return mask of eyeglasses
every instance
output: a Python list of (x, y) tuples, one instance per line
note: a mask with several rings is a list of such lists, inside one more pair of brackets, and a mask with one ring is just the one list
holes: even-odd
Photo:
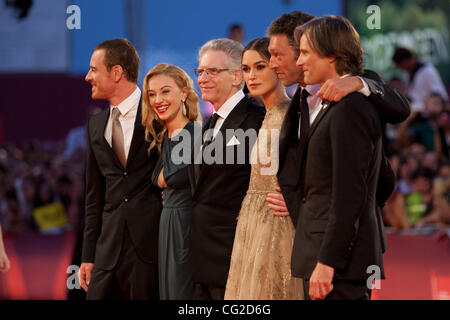
[(221, 72), (230, 70), (227, 68), (222, 69), (216, 68), (208, 68), (206, 69), (196, 69), (194, 70), (195, 74), (197, 77), (201, 77), (204, 73), (205, 71), (207, 75), (214, 76), (216, 76)]

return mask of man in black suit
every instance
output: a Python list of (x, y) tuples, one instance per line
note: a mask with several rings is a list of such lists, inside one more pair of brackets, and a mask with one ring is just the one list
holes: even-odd
[[(294, 39), (294, 29), (311, 20), (315, 17), (302, 11), (293, 11), (278, 18), (272, 22), (268, 29), (268, 34), (270, 38), (269, 52), (271, 52), (270, 67), (276, 71), (278, 76), (286, 87), (298, 84), (298, 87), (292, 99), (284, 120), (280, 136), (280, 159), (277, 177), (280, 185), (281, 193), (272, 193), (268, 194), (269, 207), (275, 210), (277, 216), (290, 215), (296, 225), (300, 200), (301, 186), (299, 178), (300, 155), (303, 151), (299, 149), (300, 96), (303, 88), (308, 89), (318, 97), (326, 101), (338, 101), (348, 94), (354, 92), (359, 92), (365, 95), (376, 107), (384, 124), (389, 123), (395, 124), (404, 120), (409, 116), (410, 110), (408, 100), (395, 90), (386, 85), (375, 71), (365, 70), (364, 76), (352, 76), (341, 79), (330, 79), (316, 92), (318, 86), (306, 86), (303, 82), (303, 72), (295, 65), (299, 54), (298, 44)], [(395, 184), (395, 177), (387, 159), (383, 156), (377, 195), (377, 204), (382, 207), (393, 191)], [(308, 102), (312, 100), (312, 94), (307, 98)], [(317, 103), (317, 98), (313, 103)]]
[[(304, 150), (300, 150), (304, 144), (300, 144), (300, 107), (301, 93), (304, 88), (308, 89), (318, 97), (326, 101), (338, 101), (343, 97), (352, 92), (359, 92), (365, 95), (376, 108), (383, 123), (397, 123), (406, 119), (410, 112), (408, 101), (394, 89), (387, 86), (375, 72), (366, 69), (363, 76), (351, 76), (341, 79), (328, 79), (317, 93), (318, 87), (306, 86), (303, 81), (303, 71), (295, 65), (299, 54), (298, 44), (294, 39), (294, 29), (315, 17), (300, 11), (295, 11), (283, 15), (272, 22), (268, 29), (270, 40), (269, 50), (271, 54), (270, 67), (275, 70), (285, 86), (299, 85), (286, 114), (280, 135), (280, 162), (277, 176), (282, 193), (272, 193), (268, 195), (269, 207), (276, 211), (276, 215), (290, 215), (296, 226), (299, 209), (301, 203), (303, 182), (300, 176), (300, 167)], [(384, 252), (387, 246), (381, 216), (380, 209), (392, 192), (395, 185), (395, 177), (387, 159), (383, 154), (377, 190), (377, 205), (379, 233), (383, 240), (382, 246)], [(309, 110), (313, 116), (312, 110), (317, 106), (317, 101), (310, 96), (306, 99), (309, 104)]]
[[(241, 56), (243, 48), (238, 42), (228, 39), (214, 39), (203, 45), (199, 52), (199, 65), (196, 72), (203, 100), (210, 102), (214, 108), (214, 113), (203, 128), (206, 138), (202, 150), (203, 161), (198, 161), (190, 166), (190, 177), (193, 193), (193, 208), (190, 233), (191, 247), (190, 256), (193, 269), (193, 277), (196, 284), (196, 294), (198, 299), (223, 299), (225, 290), (238, 215), (241, 205), (249, 184), (250, 173), (249, 152), (255, 139), (264, 118), (264, 109), (254, 103), (242, 93), (243, 79), (241, 68)], [(246, 139), (237, 129), (249, 132), (254, 139)], [(235, 156), (227, 158), (231, 153)]]
[(86, 199), (86, 211), (82, 262), (79, 274), (81, 286), (87, 291), (87, 299), (158, 299), (157, 247), (159, 220), (162, 208), (160, 191), (151, 183), (151, 175), (157, 159), (156, 152), (148, 153), (149, 144), (144, 137), (145, 129), (141, 122), (141, 92), (137, 85), (139, 57), (133, 45), (127, 39), (116, 39), (103, 42), (95, 48), (90, 61), (90, 70), (86, 76), (86, 81), (92, 85), (92, 98), (109, 100), (110, 107), (89, 119), (87, 126)]
[[(302, 200), (292, 255), (292, 272), (294, 276), (304, 278), (310, 299), (370, 299), (370, 286), (367, 282), (369, 268), (376, 267), (384, 278), (382, 255), (383, 238), (379, 232), (380, 224), (376, 207), (376, 196), (377, 184), (382, 158), (382, 128), (380, 119), (374, 106), (361, 93), (351, 93), (336, 103), (322, 103), (306, 137), (306, 146), (301, 162)], [(295, 40), (299, 42), (300, 53), (297, 64), (303, 71), (304, 83), (308, 85), (317, 84), (323, 85), (326, 81), (363, 73), (363, 51), (359, 41), (359, 35), (349, 21), (344, 17), (327, 16), (322, 18), (315, 19), (295, 29)]]

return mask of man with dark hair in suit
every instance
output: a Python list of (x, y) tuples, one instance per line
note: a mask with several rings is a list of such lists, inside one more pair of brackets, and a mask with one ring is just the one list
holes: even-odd
[(141, 92), (137, 85), (139, 57), (133, 45), (127, 39), (115, 39), (106, 41), (97, 46), (92, 55), (86, 81), (92, 85), (92, 98), (108, 100), (110, 104), (109, 108), (91, 117), (87, 125), (86, 199), (84, 239), (81, 265), (79, 275), (81, 285), (87, 292), (87, 299), (158, 299), (157, 245), (159, 220), (162, 207), (160, 191), (152, 184), (151, 177), (158, 156), (155, 151), (148, 154), (149, 142), (145, 142), (145, 129), (141, 122)]
[[(370, 299), (371, 287), (367, 283), (369, 267), (377, 266), (383, 279), (384, 275), (382, 256), (383, 239), (379, 231), (381, 227), (376, 208), (376, 197), (377, 183), (382, 157), (382, 128), (380, 119), (374, 106), (361, 93), (351, 93), (336, 103), (323, 103), (308, 132), (306, 142), (307, 146), (302, 156), (300, 180), (304, 182), (303, 195), (292, 255), (292, 275), (305, 279), (306, 291), (311, 299)], [(362, 74), (363, 53), (358, 34), (350, 22), (344, 17), (327, 16), (322, 18), (315, 19), (295, 29), (295, 39), (299, 41), (300, 54), (296, 64), (303, 70), (304, 83), (308, 85), (317, 84), (323, 85), (327, 80)]]
[[(270, 40), (269, 50), (271, 54), (270, 67), (275, 70), (285, 86), (299, 85), (286, 114), (280, 135), (280, 162), (277, 176), (280, 186), (280, 193), (272, 193), (268, 195), (268, 206), (274, 210), (276, 215), (290, 215), (296, 226), (300, 206), (302, 202), (302, 190), (304, 182), (300, 174), (302, 158), (306, 145), (305, 141), (308, 133), (309, 126), (317, 115), (321, 101), (338, 101), (351, 92), (361, 92), (375, 106), (383, 123), (398, 123), (404, 120), (409, 116), (410, 110), (407, 99), (393, 89), (386, 85), (376, 73), (367, 69), (362, 76), (351, 76), (344, 78), (329, 79), (321, 86), (307, 86), (303, 81), (303, 71), (296, 64), (299, 54), (298, 42), (294, 40), (294, 31), (296, 27), (301, 26), (315, 17), (299, 10), (283, 15), (272, 22), (268, 29)], [(380, 228), (379, 232), (383, 240), (382, 247), (384, 252), (386, 248), (386, 241), (382, 223), (380, 209), (392, 192), (395, 185), (395, 177), (387, 159), (383, 154), (377, 189), (377, 217)], [(303, 97), (305, 109), (301, 116), (301, 97)], [(302, 118), (304, 125), (303, 131), (301, 123)]]
[[(319, 90), (318, 86), (306, 86), (303, 82), (303, 71), (295, 65), (299, 54), (298, 43), (295, 42), (294, 35), (295, 28), (311, 20), (315, 17), (302, 11), (294, 11), (283, 15), (273, 21), (267, 31), (270, 38), (269, 50), (271, 54), (270, 67), (276, 71), (278, 76), (286, 87), (299, 84), (286, 115), (280, 136), (280, 158), (278, 174), (278, 179), (281, 193), (272, 193), (268, 195), (269, 207), (275, 210), (277, 215), (286, 215), (290, 214), (296, 225), (301, 188), (299, 177), (300, 160), (298, 156), (303, 152), (299, 149), (300, 127), (300, 101), (302, 89), (307, 89), (309, 95), (306, 99), (309, 105), (309, 110), (311, 113), (318, 101), (314, 96), (327, 101), (338, 101), (351, 92), (359, 92), (365, 95), (377, 108), (383, 123), (398, 123), (404, 120), (409, 116), (410, 110), (408, 100), (395, 90), (386, 85), (375, 72), (368, 70), (361, 76), (352, 76), (341, 79), (329, 79)], [(395, 184), (395, 177), (386, 157), (383, 156), (383, 164), (380, 174), (380, 181), (377, 195), (378, 203), (381, 208), (392, 192)]]
[(264, 109), (251, 101), (242, 91), (243, 81), (241, 66), (242, 44), (230, 39), (216, 39), (205, 43), (199, 51), (199, 65), (196, 71), (203, 100), (210, 102), (214, 108), (214, 113), (204, 126), (205, 136), (212, 132), (213, 137), (203, 143), (203, 153), (207, 154), (209, 150), (221, 150), (224, 157), (231, 153), (240, 157), (239, 150), (243, 145), (245, 150), (245, 161), (241, 164), (234, 157), (232, 163), (227, 163), (228, 158), (221, 161), (205, 161), (201, 164), (190, 165), (190, 177), (193, 193), (193, 206), (190, 237), (191, 243), (190, 257), (193, 269), (193, 277), (196, 284), (196, 294), (198, 299), (223, 299), (226, 285), (238, 216), (242, 202), (248, 188), (251, 168), (248, 155), (252, 145), (238, 134), (231, 136), (226, 132), (240, 130), (252, 130), (256, 134), (261, 126), (264, 116)]

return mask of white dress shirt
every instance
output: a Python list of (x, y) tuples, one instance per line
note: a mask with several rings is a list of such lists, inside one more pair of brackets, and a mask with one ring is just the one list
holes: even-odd
[(105, 129), (104, 136), (108, 143), (112, 148), (112, 112), (113, 108), (117, 107), (120, 112), (119, 119), (124, 137), (125, 158), (128, 159), (128, 155), (133, 135), (135, 122), (139, 103), (141, 96), (141, 91), (137, 86), (135, 91), (117, 106), (110, 105), (110, 115)]
[(224, 122), (227, 117), (236, 106), (245, 96), (245, 95), (242, 90), (239, 90), (232, 96), (220, 107), (218, 111), (214, 111), (215, 114), (216, 112), (219, 116), (215, 125), (214, 130), (214, 134), (213, 136), (215, 137), (217, 133), (220, 129)]
[[(308, 107), (309, 111), (310, 119), (310, 125), (311, 125), (317, 116), (321, 109), (322, 101), (323, 100), (316, 95), (320, 88), (320, 84), (315, 84), (317, 85), (308, 85), (301, 89), (307, 90), (309, 94), (307, 98)], [(300, 139), (301, 120), (299, 115), (298, 137)]]

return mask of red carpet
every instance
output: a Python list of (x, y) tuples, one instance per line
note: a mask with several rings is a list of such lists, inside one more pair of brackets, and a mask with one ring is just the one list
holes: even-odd
[(448, 238), (440, 241), (433, 235), (388, 235), (388, 247), (384, 257), (386, 280), (381, 281), (381, 289), (373, 291), (375, 299), (390, 300), (411, 300), (415, 299), (426, 300), (450, 300), (450, 242)]
[(23, 272), (21, 268), (21, 263), (19, 262), (19, 258), (16, 252), (15, 247), (12, 243), (11, 239), (5, 236), (4, 242), (8, 257), (10, 261), (10, 265), (11, 267), (8, 273), (0, 273), (0, 281), (2, 282), (2, 286), (3, 292), (0, 291), (0, 297), (3, 297), (11, 299), (27, 299), (27, 292)]
[(71, 262), (74, 238), (71, 233), (55, 236), (43, 236), (38, 234), (30, 233), (11, 238), (5, 236), (5, 244), (7, 253), (11, 263), (11, 269), (5, 274), (0, 274), (0, 282), (4, 284), (0, 286), (0, 297), (4, 299), (56, 299), (61, 300), (66, 298), (66, 283), (67, 275), (66, 271)]
[[(373, 299), (381, 300), (414, 299), (429, 300), (450, 299), (450, 240), (438, 241), (435, 236), (413, 235), (388, 235), (388, 249), (384, 257), (387, 280), (381, 281), (381, 290), (373, 290)], [(0, 298), (5, 299), (66, 299), (66, 290), (67, 268), (70, 264), (71, 260), (74, 237), (71, 233), (57, 236), (45, 236), (33, 234), (5, 238), (6, 249), (11, 262), (11, 269), (7, 274), (0, 273)]]

